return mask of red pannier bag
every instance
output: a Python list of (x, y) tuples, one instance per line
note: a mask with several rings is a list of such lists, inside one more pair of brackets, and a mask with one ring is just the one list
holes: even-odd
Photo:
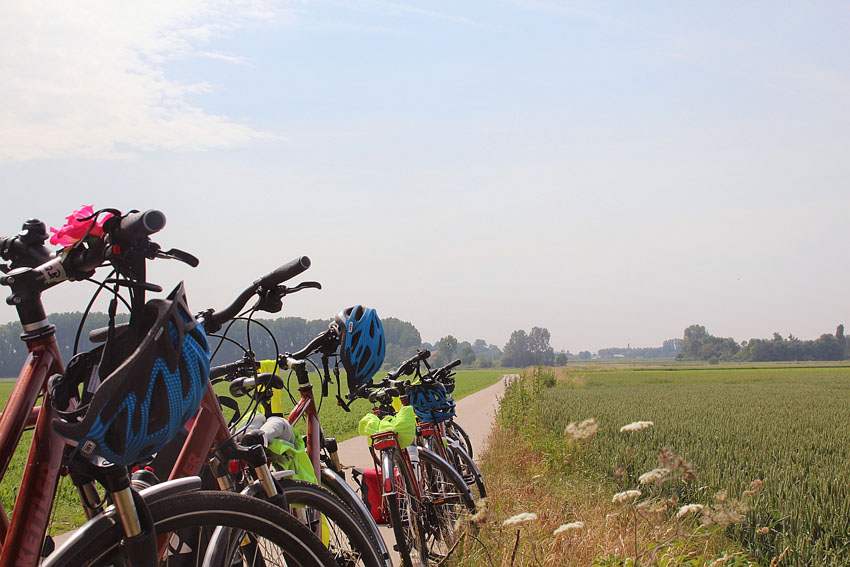
[(359, 485), (363, 502), (369, 510), (373, 518), (376, 523), (386, 523), (382, 505), (382, 492), (379, 479), (381, 473), (376, 469), (372, 468), (368, 468), (364, 470), (356, 469), (353, 470), (355, 482)]

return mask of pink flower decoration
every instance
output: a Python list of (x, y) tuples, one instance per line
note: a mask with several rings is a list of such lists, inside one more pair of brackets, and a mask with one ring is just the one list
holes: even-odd
[(108, 213), (99, 216), (98, 220), (92, 219), (83, 221), (79, 219), (90, 217), (94, 212), (93, 205), (85, 205), (66, 217), (66, 224), (59, 228), (50, 227), (50, 232), (54, 233), (50, 238), (50, 243), (54, 245), (60, 245), (64, 247), (72, 245), (85, 237), (87, 233), (92, 236), (98, 237), (103, 234), (102, 224), (113, 215)]

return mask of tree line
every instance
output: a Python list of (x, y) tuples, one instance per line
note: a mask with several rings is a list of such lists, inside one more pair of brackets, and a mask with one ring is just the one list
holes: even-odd
[[(250, 348), (260, 359), (273, 357), (277, 348), (281, 352), (296, 352), (327, 327), (331, 319), (308, 320), (297, 317), (281, 317), (274, 319), (255, 319), (256, 325), (247, 325), (246, 321), (238, 320), (221, 330), (219, 335), (227, 331), (227, 337), (239, 344), (210, 336), (209, 340), (211, 349), (217, 352), (212, 364), (222, 364), (241, 358), (244, 349)], [(423, 342), (420, 333), (412, 323), (392, 317), (382, 318), (387, 346), (384, 369), (395, 368), (421, 348), (433, 350), (432, 365), (443, 365), (459, 357), (466, 366), (488, 368), (499, 365), (503, 351), (481, 339), (460, 342), (450, 334), (433, 344)], [(26, 345), (19, 339), (22, 331), (19, 321), (0, 325), (0, 377), (9, 377), (17, 375), (27, 355)], [(81, 312), (52, 313), (48, 318), (56, 329), (56, 337), (63, 359), (67, 362), (73, 356), (75, 340), (82, 316)], [(88, 331), (107, 326), (108, 318), (105, 313), (93, 312), (88, 315), (79, 336), (77, 352), (85, 352), (97, 346), (88, 341)], [(127, 320), (127, 315), (118, 315), (119, 322)]]
[(775, 361), (834, 361), (850, 359), (850, 346), (845, 336), (843, 323), (838, 325), (834, 334), (825, 333), (815, 340), (802, 340), (790, 334), (787, 338), (778, 333), (774, 333), (772, 338), (768, 339), (753, 338), (747, 341), (737, 342), (733, 337), (719, 337), (709, 334), (703, 325), (694, 324), (685, 329), (681, 345), (683, 351), (676, 357), (681, 360), (702, 360), (711, 362), (728, 361), (745, 361), (752, 362)]

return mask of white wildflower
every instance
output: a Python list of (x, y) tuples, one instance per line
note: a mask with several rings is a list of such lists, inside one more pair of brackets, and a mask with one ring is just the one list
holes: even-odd
[(531, 521), (535, 521), (539, 518), (536, 513), (520, 513), (509, 518), (502, 522), (502, 526), (509, 526), (516, 525), (527, 522)]
[(566, 435), (575, 440), (585, 440), (594, 436), (597, 432), (599, 425), (593, 417), (580, 422), (572, 422), (568, 424), (565, 430)]
[(642, 493), (638, 490), (628, 490), (623, 492), (617, 493), (613, 496), (612, 501), (614, 503), (623, 503), (632, 501), (640, 497)]
[(641, 475), (638, 480), (640, 484), (648, 484), (658, 482), (663, 479), (671, 472), (669, 468), (657, 468), (652, 470)]
[(655, 424), (651, 421), (637, 421), (629, 424), (625, 425), (620, 428), (620, 432), (631, 432), (640, 431), (649, 428)]
[(687, 515), (700, 512), (704, 506), (700, 504), (689, 504), (680, 507), (677, 513), (677, 518), (681, 518)]
[(581, 521), (575, 521), (567, 524), (563, 524), (553, 531), (553, 535), (557, 536), (557, 535), (571, 531), (577, 531), (583, 529), (585, 524)]

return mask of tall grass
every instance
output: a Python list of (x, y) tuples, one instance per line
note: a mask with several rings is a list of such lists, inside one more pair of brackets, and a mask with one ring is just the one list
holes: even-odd
[[(498, 418), (502, 432), (518, 439), (512, 456), (529, 451), (538, 455), (546, 474), (561, 471), (560, 482), (586, 482), (614, 491), (639, 488), (654, 502), (668, 502), (667, 523), (672, 517), (672, 506), (692, 503), (707, 506), (698, 522), (709, 521), (712, 512), (731, 506), (741, 517), (719, 530), (749, 556), (766, 565), (784, 553), (782, 565), (849, 565), (850, 559), (850, 421), (846, 418), (850, 401), (850, 368), (781, 368), (747, 369), (720, 369), (641, 371), (622, 370), (590, 372), (540, 369), (527, 373), (507, 389)], [(661, 457), (669, 462), (677, 456), (696, 473), (696, 478), (686, 481), (681, 477), (641, 486), (639, 475), (662, 466)], [(594, 417), (599, 427), (595, 436), (587, 441), (574, 441), (564, 434), (569, 424)], [(634, 433), (620, 432), (621, 425), (640, 420), (652, 421), (654, 426)]]

